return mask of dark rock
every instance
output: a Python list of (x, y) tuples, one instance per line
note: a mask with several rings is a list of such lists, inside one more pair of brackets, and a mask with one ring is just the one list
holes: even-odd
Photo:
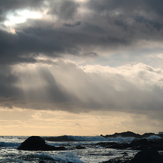
[(124, 155), (128, 155), (128, 153), (126, 152), (121, 153)]
[(76, 149), (86, 149), (86, 148), (80, 145), (78, 145), (77, 144)]
[(126, 137), (141, 138), (147, 138), (154, 135), (158, 136), (163, 137), (163, 133), (162, 135), (158, 135), (154, 133), (144, 133), (143, 135), (137, 134), (133, 132), (129, 131), (126, 132), (116, 133), (109, 135), (105, 135), (105, 136), (101, 134), (100, 136), (104, 137), (105, 138), (109, 138), (110, 137), (114, 138), (119, 137)]
[(133, 140), (130, 144), (131, 149), (138, 150), (148, 149), (159, 150), (163, 150), (163, 139), (153, 140), (142, 139), (138, 140)]
[(130, 147), (135, 150), (138, 150), (147, 149), (149, 144), (150, 144), (148, 140), (146, 139), (137, 139), (139, 140), (135, 139), (130, 143)]
[(141, 138), (147, 138), (151, 136), (156, 135), (155, 133), (143, 133), (145, 134), (141, 135)]
[(121, 149), (124, 149), (139, 150), (149, 149), (154, 150), (163, 150), (163, 139), (152, 140), (142, 139), (134, 139), (130, 144), (128, 143), (121, 143), (121, 144), (113, 142), (102, 142), (95, 144), (98, 145), (99, 145), (105, 148)]
[(23, 142), (17, 149), (20, 150), (41, 150), (45, 151), (54, 150), (66, 150), (66, 148), (64, 147), (56, 147), (48, 145), (45, 143), (45, 140), (38, 136), (32, 136), (30, 137)]
[(114, 142), (100, 142), (95, 144), (96, 145), (100, 145), (100, 146), (108, 148), (113, 146), (118, 144)]
[(163, 157), (157, 152), (159, 151), (153, 150), (143, 150), (139, 152), (138, 152), (133, 159), (128, 162), (130, 163), (163, 163)]
[(120, 137), (132, 137), (139, 138), (142, 136), (139, 134), (137, 134), (133, 132), (129, 131), (125, 132), (117, 133), (115, 133), (111, 135), (105, 135), (107, 136), (100, 135), (103, 136), (104, 138), (115, 137), (113, 138)]
[(113, 142), (101, 142), (96, 144), (97, 145), (99, 145), (106, 148), (120, 149), (125, 149), (130, 147), (131, 146), (127, 143), (123, 143), (121, 144)]
[(126, 157), (122, 157), (111, 159), (112, 160), (101, 162), (104, 163), (163, 163), (163, 156), (159, 154), (160, 153), (156, 150), (143, 150), (139, 152), (135, 155), (135, 157), (134, 158)]
[(131, 146), (138, 145), (145, 145), (149, 144), (148, 140), (146, 139), (134, 139), (130, 144)]

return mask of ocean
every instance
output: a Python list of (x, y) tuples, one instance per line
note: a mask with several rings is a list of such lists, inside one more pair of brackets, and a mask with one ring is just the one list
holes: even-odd
[[(126, 155), (127, 153), (128, 157), (134, 157), (134, 155), (139, 151), (129, 150), (120, 150), (105, 148), (98, 145), (97, 144), (97, 143), (102, 142), (114, 142), (121, 143), (126, 142), (130, 142), (135, 138), (120, 138), (122, 137), (116, 138), (110, 138), (106, 139), (101, 136), (64, 136), (66, 137), (75, 140), (73, 141), (47, 141), (48, 137), (42, 137), (46, 140), (46, 144), (52, 145), (55, 146), (63, 146), (67, 148), (69, 150), (59, 151), (31, 151), (17, 150), (17, 147), (29, 137), (25, 136), (0, 136), (0, 163), (40, 163), (38, 162), (42, 161), (45, 163), (65, 163), (69, 162), (78, 163), (98, 163), (112, 159), (117, 157), (121, 157), (125, 154)], [(83, 149), (78, 149), (75, 147), (79, 146), (79, 145), (85, 148)]]

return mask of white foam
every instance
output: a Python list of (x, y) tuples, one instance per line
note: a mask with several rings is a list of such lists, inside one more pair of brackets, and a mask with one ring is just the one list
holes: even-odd
[(35, 154), (35, 156), (37, 156), (39, 158), (45, 160), (43, 159), (48, 160), (54, 160), (54, 158), (50, 155), (46, 154), (43, 152), (40, 154)]
[(108, 138), (105, 140), (113, 142), (117, 142), (121, 143), (122, 142), (130, 142), (135, 138), (131, 137), (125, 137), (127, 138), (121, 137), (118, 137), (114, 138)]
[(55, 156), (48, 155), (50, 154), (46, 154), (43, 152), (40, 154), (36, 154), (36, 158), (37, 157), (44, 160), (52, 160), (57, 161), (70, 162), (81, 163), (85, 163), (79, 159), (82, 158), (76, 155), (72, 152), (66, 152), (54, 155)]
[(149, 140), (163, 139), (161, 137), (156, 135), (153, 135), (147, 138)]
[(122, 142), (127, 141), (125, 142), (129, 141), (129, 142), (133, 140), (135, 138), (131, 137), (125, 137), (127, 138), (122, 137), (118, 137), (114, 138), (115, 137), (105, 138), (101, 136), (69, 136), (67, 137), (72, 138), (77, 141), (103, 141), (118, 142)]
[(67, 152), (65, 153), (59, 154), (56, 156), (55, 157), (56, 160), (59, 160), (67, 162), (83, 163), (85, 163), (79, 159), (82, 158), (78, 156), (71, 152)]

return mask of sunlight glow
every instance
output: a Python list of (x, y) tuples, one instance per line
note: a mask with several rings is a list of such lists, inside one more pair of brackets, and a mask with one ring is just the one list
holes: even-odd
[(8, 26), (10, 25), (14, 25), (20, 23), (24, 23), (28, 18), (33, 19), (38, 19), (42, 17), (43, 16), (39, 13), (26, 10), (20, 10), (22, 11), (17, 11), (16, 13), (11, 15), (10, 13), (7, 18), (8, 18), (7, 22), (6, 20), (4, 24)]
[(13, 34), (16, 34), (16, 32), (14, 28), (10, 28), (10, 32)]

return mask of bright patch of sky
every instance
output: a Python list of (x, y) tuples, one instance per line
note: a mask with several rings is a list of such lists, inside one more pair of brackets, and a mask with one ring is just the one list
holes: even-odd
[(3, 23), (8, 26), (9, 26), (21, 23), (24, 23), (27, 19), (31, 18), (29, 19), (38, 19), (42, 17), (42, 15), (40, 13), (27, 10), (19, 10), (21, 11), (16, 11), (14, 14), (10, 13), (7, 15), (7, 20)]

